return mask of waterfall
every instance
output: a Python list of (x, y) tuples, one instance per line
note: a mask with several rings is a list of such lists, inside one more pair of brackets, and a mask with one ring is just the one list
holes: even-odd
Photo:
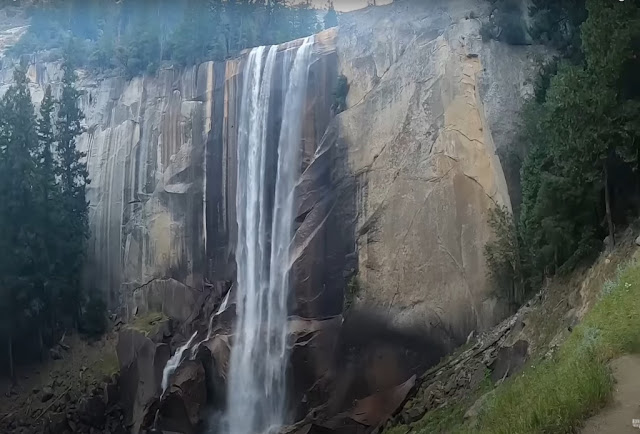
[(238, 133), (238, 160), (236, 207), (237, 211), (238, 237), (236, 252), (238, 293), (237, 298), (237, 320), (234, 342), (231, 353), (226, 421), (229, 434), (267, 433), (277, 429), (285, 422), (287, 346), (287, 305), (289, 286), (290, 250), (293, 235), (294, 213), (294, 191), (300, 172), (302, 117), (304, 107), (313, 39), (308, 37), (298, 49), (288, 49), (281, 54), (283, 82), (285, 91), (280, 136), (277, 145), (277, 164), (274, 174), (268, 163), (276, 148), (275, 143), (268, 144), (269, 108), (275, 81), (274, 73), (278, 51), (276, 46), (255, 48), (249, 53), (244, 70), (241, 108)]
[(163, 374), (161, 386), (162, 386), (162, 393), (165, 393), (169, 385), (169, 381), (170, 377), (173, 373), (179, 366), (182, 360), (182, 357), (185, 351), (190, 347), (194, 340), (198, 332), (194, 332), (190, 339), (182, 346), (178, 348), (173, 356), (169, 360), (165, 366), (163, 370)]
[(229, 301), (231, 293), (231, 289), (229, 289), (226, 294), (221, 304), (215, 313), (211, 315), (209, 319), (208, 330), (205, 338), (192, 347), (191, 352), (191, 360), (195, 359), (198, 351), (201, 345), (211, 339), (213, 335), (213, 327), (214, 321), (221, 313), (225, 311), (228, 306)]

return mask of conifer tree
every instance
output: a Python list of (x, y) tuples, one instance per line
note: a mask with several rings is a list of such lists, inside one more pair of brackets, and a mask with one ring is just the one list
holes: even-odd
[(67, 61), (63, 66), (62, 92), (58, 107), (56, 126), (57, 158), (59, 162), (59, 171), (61, 199), (61, 225), (59, 232), (62, 238), (60, 247), (62, 251), (60, 255), (61, 261), (59, 273), (64, 282), (61, 294), (66, 313), (76, 321), (79, 319), (79, 310), (81, 302), (80, 277), (84, 260), (84, 252), (86, 241), (89, 235), (88, 220), (88, 206), (86, 198), (86, 186), (89, 182), (86, 162), (84, 160), (87, 155), (76, 148), (76, 138), (83, 133), (82, 121), (84, 117), (79, 105), (80, 92), (75, 88), (76, 74), (72, 65)]
[(37, 256), (40, 247), (36, 229), (38, 221), (37, 208), (37, 168), (34, 156), (37, 150), (38, 142), (35, 126), (35, 113), (30, 94), (25, 69), (19, 66), (14, 73), (14, 83), (8, 90), (0, 102), (0, 178), (0, 246), (0, 310), (1, 332), (7, 345), (7, 351), (11, 373), (13, 376), (13, 343), (16, 331), (28, 328), (31, 318), (38, 316), (43, 304), (41, 296), (32, 279), (38, 265)]
[(324, 25), (325, 29), (334, 27), (338, 26), (338, 16), (336, 10), (335, 10), (333, 2), (332, 2), (324, 18)]
[(39, 269), (41, 290), (46, 308), (46, 318), (41, 319), (38, 331), (39, 345), (43, 345), (42, 329), (47, 326), (50, 331), (56, 327), (56, 311), (59, 307), (59, 295), (60, 287), (57, 274), (60, 268), (58, 262), (60, 258), (58, 246), (62, 240), (58, 233), (57, 229), (60, 225), (60, 209), (59, 205), (60, 193), (60, 187), (56, 180), (56, 174), (58, 167), (54, 158), (55, 141), (54, 126), (54, 115), (55, 103), (50, 86), (47, 86), (40, 110), (40, 115), (37, 121), (37, 130), (39, 145), (37, 156), (38, 171), (40, 187), (40, 199), (38, 208), (41, 219), (38, 226), (39, 234), (42, 244)]

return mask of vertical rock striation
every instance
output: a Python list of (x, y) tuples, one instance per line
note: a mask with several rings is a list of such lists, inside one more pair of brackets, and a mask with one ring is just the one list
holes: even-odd
[[(181, 323), (194, 317), (202, 300), (203, 281), (233, 281), (236, 275), (235, 252), (237, 237), (235, 199), (236, 195), (238, 115), (241, 103), (242, 72), (247, 59), (245, 55), (222, 63), (207, 62), (187, 69), (163, 68), (154, 76), (137, 77), (129, 81), (121, 77), (104, 77), (80, 71), (79, 87), (83, 92), (81, 106), (85, 114), (86, 132), (79, 138), (78, 147), (86, 152), (91, 183), (88, 187), (91, 235), (88, 254), (87, 285), (108, 295), (110, 306), (124, 306), (126, 316), (149, 310), (178, 313)], [(303, 108), (300, 174), (311, 164), (331, 116), (331, 91), (336, 78), (335, 29), (317, 34), (313, 48), (307, 96)], [(60, 89), (60, 63), (40, 62), (33, 58), (29, 71), (31, 91), (36, 105), (42, 100), (45, 86), (51, 85), (55, 95)], [(337, 264), (340, 259), (317, 256), (297, 274), (314, 275), (301, 286), (308, 292), (322, 286), (327, 260)], [(322, 197), (316, 191), (330, 192), (330, 185), (318, 185), (322, 178), (299, 189), (298, 195), (310, 195), (309, 188), (317, 197), (305, 201), (306, 210), (295, 212), (296, 225), (307, 231), (309, 212)], [(274, 73), (274, 97), (271, 102), (273, 112), (282, 113), (283, 62), (276, 62)], [(278, 142), (279, 132), (278, 114), (267, 125), (268, 142)], [(12, 67), (8, 65), (0, 71), (0, 93), (11, 84)], [(309, 251), (310, 241), (306, 235), (300, 235), (298, 254)], [(278, 47), (278, 58), (302, 42), (294, 41)], [(332, 312), (340, 311), (341, 292), (332, 305)], [(322, 237), (323, 231), (316, 227), (310, 234)], [(315, 255), (325, 253), (316, 246)], [(315, 309), (299, 307), (311, 313)]]
[[(316, 34), (303, 113), (300, 176), (296, 188), (295, 235), (291, 261), (294, 297), (290, 300), (290, 312), (303, 317), (329, 316), (342, 312), (343, 289), (357, 270), (361, 286), (359, 301), (392, 316), (396, 322), (440, 328), (457, 340), (463, 340), (471, 330), (487, 328), (505, 313), (489, 284), (482, 249), (492, 236), (487, 220), (490, 208), (511, 203), (498, 153), (512, 146), (516, 117), (535, 67), (536, 47), (511, 47), (494, 41), (483, 44), (480, 37), (481, 17), (490, 14), (490, 4), (466, 0), (401, 0), (389, 5), (341, 15), (340, 28)], [(92, 235), (89, 246), (87, 284), (108, 294), (110, 306), (124, 306), (126, 315), (159, 309), (187, 323), (197, 315), (209, 283), (236, 281), (235, 252), (238, 237), (236, 199), (238, 131), (246, 54), (223, 63), (208, 62), (188, 69), (166, 68), (151, 76), (123, 79), (79, 72), (87, 130), (78, 143), (87, 154), (91, 182), (88, 191)], [(34, 60), (29, 72), (33, 97), (39, 103), (46, 84), (59, 91), (60, 65)], [(337, 76), (344, 73), (350, 85), (346, 110), (334, 119), (332, 109)], [(270, 110), (281, 115), (283, 84), (274, 84)], [(275, 144), (280, 134), (278, 121), (268, 121), (266, 142)], [(0, 71), (0, 94), (11, 83), (11, 68), (7, 61)], [(282, 63), (276, 60), (272, 75), (283, 78)], [(302, 42), (294, 41), (279, 47), (278, 55)]]
[(351, 84), (345, 112), (339, 116), (336, 143), (348, 153), (350, 173), (345, 179), (356, 191), (357, 239), (362, 302), (390, 315), (398, 323), (410, 323), (440, 328), (457, 341), (463, 341), (470, 331), (489, 328), (506, 312), (492, 292), (483, 255), (484, 245), (493, 237), (488, 222), (489, 209), (497, 205), (510, 206), (509, 194), (496, 148), (511, 146), (518, 111), (528, 90), (527, 79), (535, 72), (534, 47), (511, 47), (495, 42), (483, 43), (479, 35), (482, 20), (474, 18), (491, 13), (489, 4), (460, 0), (406, 1), (343, 16), (338, 41), (340, 69)]

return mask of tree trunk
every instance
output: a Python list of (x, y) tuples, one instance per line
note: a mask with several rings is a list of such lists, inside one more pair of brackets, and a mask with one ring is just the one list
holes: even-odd
[(38, 327), (38, 344), (39, 350), (38, 357), (39, 355), (39, 360), (43, 360), (44, 350), (44, 343), (43, 338), (42, 327)]
[(640, 217), (640, 148), (638, 148), (636, 156), (636, 195), (635, 199), (637, 208), (637, 215), (639, 215)]
[(605, 161), (604, 168), (604, 179), (605, 199), (606, 215), (608, 226), (611, 248), (615, 247), (615, 241), (614, 226), (612, 218), (610, 200), (609, 184), (608, 175), (608, 169)]
[(13, 353), (12, 341), (12, 337), (10, 334), (8, 337), (8, 355), (9, 371), (10, 377), (13, 381), (15, 378), (14, 372)]

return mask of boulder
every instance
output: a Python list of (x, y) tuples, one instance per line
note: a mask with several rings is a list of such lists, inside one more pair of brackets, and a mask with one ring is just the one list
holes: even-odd
[(51, 348), (49, 351), (50, 356), (52, 360), (58, 360), (62, 359), (62, 356), (60, 351), (56, 348)]
[(102, 396), (93, 395), (93, 396), (83, 398), (79, 401), (77, 413), (80, 420), (91, 427), (98, 428), (102, 428), (106, 419), (106, 406)]
[(498, 351), (497, 357), (490, 367), (492, 371), (491, 374), (491, 379), (495, 382), (505, 379), (520, 372), (528, 358), (528, 351), (529, 343), (524, 340), (519, 340), (509, 347), (501, 347)]
[(133, 434), (139, 433), (148, 409), (160, 394), (161, 390), (162, 373), (165, 366), (170, 357), (170, 351), (168, 345), (155, 343), (141, 332), (133, 329), (125, 329), (119, 333), (116, 351), (119, 359), (120, 371), (119, 385), (120, 393), (120, 399), (125, 415), (125, 424), (130, 427)]
[(46, 402), (53, 398), (54, 394), (54, 392), (52, 388), (48, 386), (46, 387), (44, 387), (42, 391), (41, 400), (42, 402)]
[(226, 401), (227, 382), (231, 349), (230, 344), (230, 336), (226, 335), (216, 335), (201, 344), (198, 349), (197, 354), (197, 360), (201, 361), (204, 368), (207, 387), (209, 391), (209, 400), (215, 407), (222, 408)]
[(103, 399), (108, 409), (117, 404), (120, 398), (118, 383), (117, 378), (113, 378), (106, 382), (105, 383), (103, 389)]
[(59, 412), (57, 413), (51, 413), (46, 416), (46, 421), (45, 425), (49, 434), (62, 434), (69, 429), (67, 422), (67, 418), (65, 412)]
[(172, 431), (189, 434), (195, 433), (201, 421), (201, 412), (207, 402), (207, 394), (205, 380), (205, 372), (202, 364), (198, 361), (187, 360), (178, 367), (172, 378), (172, 383), (162, 397), (158, 409), (157, 427), (165, 432)]

